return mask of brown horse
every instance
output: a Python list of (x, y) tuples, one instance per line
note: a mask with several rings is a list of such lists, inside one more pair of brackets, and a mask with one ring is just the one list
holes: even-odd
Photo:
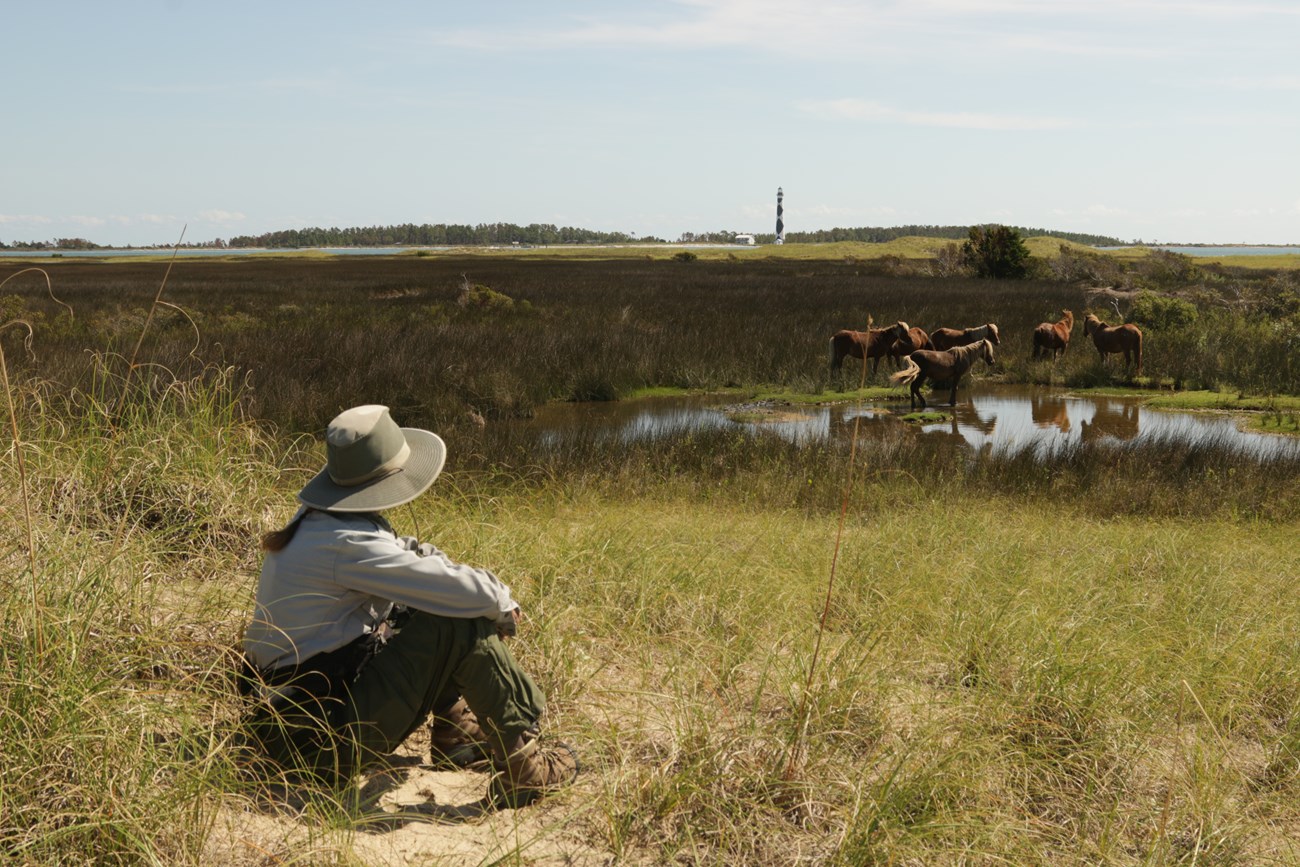
[(915, 351), (908, 356), (903, 370), (891, 376), (892, 381), (901, 384), (910, 384), (911, 407), (915, 408), (918, 401), (923, 409), (927, 404), (920, 392), (921, 387), (927, 379), (937, 382), (947, 382), (950, 387), (950, 404), (955, 406), (957, 389), (959, 381), (976, 361), (982, 359), (990, 366), (995, 362), (991, 341), (986, 340), (944, 351), (923, 350)]
[(961, 330), (945, 327), (937, 329), (930, 335), (934, 350), (940, 351), (979, 342), (986, 339), (996, 346), (1000, 341), (997, 325), (992, 322), (981, 326)]
[(1140, 374), (1142, 369), (1142, 332), (1137, 326), (1130, 323), (1114, 326), (1108, 326), (1092, 313), (1085, 317), (1083, 328), (1084, 334), (1091, 336), (1104, 364), (1108, 353), (1123, 353), (1125, 370), (1129, 365), (1132, 357), (1136, 357), (1136, 374)]
[(1057, 357), (1065, 352), (1068, 347), (1074, 322), (1074, 317), (1072, 311), (1063, 309), (1064, 317), (1056, 323), (1045, 322), (1037, 325), (1033, 333), (1033, 342), (1032, 359), (1050, 356), (1054, 362)]
[(909, 328), (906, 322), (900, 321), (891, 326), (879, 328), (871, 328), (866, 332), (843, 330), (837, 332), (830, 338), (831, 348), (831, 369), (832, 375), (841, 370), (844, 357), (873, 360), (873, 375), (877, 372), (880, 358), (885, 355), (893, 342), (907, 335)]
[(892, 342), (887, 352), (896, 370), (899, 366), (901, 358), (908, 355), (912, 352), (922, 349), (935, 349), (928, 334), (922, 329), (918, 327), (911, 327), (904, 336)]

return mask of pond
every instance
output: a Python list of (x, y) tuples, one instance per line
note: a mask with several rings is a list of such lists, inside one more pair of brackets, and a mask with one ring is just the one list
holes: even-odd
[(540, 409), (535, 418), (525, 423), (543, 444), (556, 444), (575, 433), (627, 442), (650, 438), (680, 436), (707, 429), (741, 428), (753, 431), (766, 430), (800, 444), (852, 436), (855, 426), (859, 437), (868, 438), (906, 426), (920, 436), (958, 437), (973, 450), (1007, 455), (1029, 450), (1047, 460), (1058, 450), (1080, 444), (1113, 445), (1148, 442), (1203, 446), (1224, 449), (1263, 461), (1300, 460), (1300, 438), (1243, 431), (1234, 417), (1224, 414), (1143, 408), (1140, 399), (1080, 396), (1045, 387), (978, 385), (960, 390), (958, 406), (931, 406), (950, 417), (940, 422), (917, 424), (901, 419), (908, 411), (906, 401), (870, 402), (821, 406), (738, 404), (734, 397), (704, 396), (597, 403), (550, 404)]

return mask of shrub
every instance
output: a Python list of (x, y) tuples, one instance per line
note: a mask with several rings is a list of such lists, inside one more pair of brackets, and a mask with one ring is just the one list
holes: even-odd
[(1029, 252), (1017, 230), (1001, 225), (970, 226), (968, 239), (962, 246), (962, 257), (978, 278), (1020, 279), (1029, 275)]
[(1129, 313), (1129, 320), (1140, 325), (1156, 331), (1169, 331), (1190, 327), (1198, 320), (1199, 314), (1195, 305), (1181, 299), (1148, 291), (1142, 291), (1134, 298)]
[(1191, 285), (1205, 276), (1190, 256), (1165, 250), (1152, 249), (1148, 256), (1138, 261), (1134, 266), (1138, 285), (1145, 288), (1170, 288)]

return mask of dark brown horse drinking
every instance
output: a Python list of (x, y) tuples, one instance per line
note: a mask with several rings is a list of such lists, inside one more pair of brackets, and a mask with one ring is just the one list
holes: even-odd
[(1068, 347), (1074, 322), (1074, 317), (1072, 311), (1063, 309), (1064, 317), (1056, 323), (1049, 323), (1045, 322), (1037, 325), (1033, 333), (1033, 341), (1032, 358), (1036, 360), (1041, 357), (1050, 357), (1054, 362), (1057, 357), (1065, 352)]
[(955, 405), (958, 385), (961, 378), (978, 359), (991, 366), (994, 362), (994, 355), (991, 341), (986, 339), (979, 342), (943, 351), (925, 350), (915, 351), (908, 356), (903, 370), (891, 376), (892, 381), (899, 384), (910, 384), (911, 407), (915, 408), (918, 402), (923, 409), (927, 404), (920, 392), (921, 387), (927, 379), (948, 384), (950, 388), (950, 404)]
[(969, 345), (987, 339), (995, 346), (1000, 343), (998, 328), (993, 322), (963, 330), (945, 327), (936, 329), (930, 336), (934, 350), (946, 350), (959, 346)]
[(879, 328), (870, 328), (865, 332), (846, 330), (837, 331), (830, 339), (831, 349), (831, 370), (832, 376), (841, 369), (844, 358), (848, 357), (873, 361), (873, 375), (877, 372), (880, 358), (885, 355), (892, 344), (908, 334), (909, 328), (906, 322), (900, 321), (891, 326)]
[(1122, 353), (1124, 357), (1124, 365), (1127, 370), (1132, 357), (1136, 357), (1136, 374), (1141, 374), (1142, 366), (1142, 332), (1137, 326), (1130, 323), (1114, 326), (1108, 326), (1092, 313), (1085, 317), (1083, 328), (1084, 334), (1091, 336), (1104, 364), (1108, 353)]
[(918, 327), (911, 327), (904, 336), (893, 341), (887, 352), (895, 369), (899, 367), (900, 359), (920, 349), (936, 349), (925, 331)]

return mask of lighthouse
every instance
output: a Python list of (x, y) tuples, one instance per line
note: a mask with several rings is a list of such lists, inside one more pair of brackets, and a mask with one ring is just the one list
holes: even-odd
[(782, 217), (783, 213), (783, 193), (782, 188), (778, 187), (777, 196), (775, 244), (780, 245), (784, 243), (784, 225)]

